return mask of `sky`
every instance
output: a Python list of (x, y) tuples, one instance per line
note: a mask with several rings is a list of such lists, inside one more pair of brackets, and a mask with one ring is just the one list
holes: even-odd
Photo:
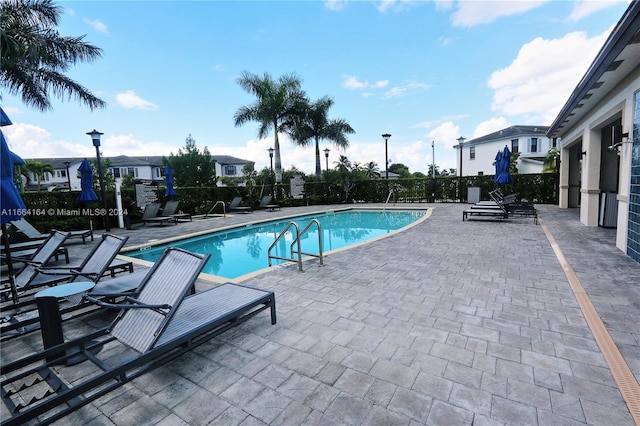
[[(441, 171), (456, 167), (456, 138), (472, 139), (515, 125), (550, 125), (590, 65), (629, 4), (629, 0), (519, 1), (442, 0), (428, 1), (392, 0), (378, 1), (294, 1), (57, 1), (64, 11), (58, 27), (61, 36), (86, 36), (83, 40), (103, 49), (102, 57), (93, 62), (74, 64), (66, 74), (108, 103), (106, 108), (93, 111), (73, 98), (52, 98), (53, 109), (42, 113), (0, 87), (0, 103), (15, 125), (3, 128), (11, 149), (23, 158), (95, 157), (95, 149), (86, 133), (95, 129), (103, 133), (100, 153), (105, 156), (127, 155), (136, 156), (177, 154), (190, 134), (199, 149), (207, 147), (212, 155), (229, 155), (255, 162), (256, 171), (270, 165), (268, 150), (274, 143), (273, 134), (259, 140), (258, 123), (250, 122), (236, 128), (232, 115), (241, 107), (256, 100), (236, 83), (241, 72), (277, 77), (295, 73), (311, 101), (327, 96), (335, 100), (328, 117), (345, 119), (355, 129), (345, 150), (321, 140), (320, 149), (329, 148), (329, 168), (334, 168), (340, 154), (362, 165), (373, 161), (384, 171), (385, 143), (381, 134), (391, 133), (387, 146), (389, 163), (403, 163), (412, 172), (427, 172), (433, 162)], [(298, 147), (282, 134), (280, 138), (282, 166), (313, 173), (315, 169), (314, 147)], [(323, 152), (321, 169), (327, 167)]]

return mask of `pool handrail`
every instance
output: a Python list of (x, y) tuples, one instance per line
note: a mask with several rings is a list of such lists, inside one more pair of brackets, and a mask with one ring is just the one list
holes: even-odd
[(223, 217), (227, 218), (226, 217), (226, 205), (224, 201), (217, 201), (212, 207), (205, 215), (205, 218), (213, 211), (218, 204), (222, 204), (223, 208)]
[[(297, 263), (299, 272), (304, 272), (302, 266), (302, 254), (314, 257), (319, 257), (320, 261), (320, 266), (323, 266), (322, 241), (322, 234), (320, 222), (316, 219), (311, 219), (301, 233), (300, 228), (297, 223), (293, 221), (289, 222), (270, 246), (268, 250), (268, 266), (272, 267), (272, 259), (284, 260)], [(301, 238), (304, 233), (307, 232), (310, 227), (313, 223), (317, 223), (318, 231), (319, 251), (318, 255), (301, 251)], [(290, 245), (291, 258), (271, 255), (271, 251), (281, 239), (285, 236), (287, 231), (293, 227), (296, 231), (296, 237)], [(294, 252), (298, 255), (297, 259), (294, 258)], [(292, 249), (297, 243), (297, 250)]]

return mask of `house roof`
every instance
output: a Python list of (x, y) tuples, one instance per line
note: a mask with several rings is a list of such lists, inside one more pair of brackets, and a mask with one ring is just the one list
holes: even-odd
[(547, 133), (548, 137), (558, 137), (563, 134), (586, 115), (625, 78), (640, 67), (640, 1), (632, 1), (627, 9), (609, 36), (602, 48), (550, 127)]
[(472, 144), (472, 145), (496, 141), (497, 140), (512, 139), (512, 138), (524, 135), (539, 135), (544, 136), (549, 128), (549, 126), (533, 125), (516, 125), (503, 129), (487, 135), (467, 141), (463, 144), (467, 145)]

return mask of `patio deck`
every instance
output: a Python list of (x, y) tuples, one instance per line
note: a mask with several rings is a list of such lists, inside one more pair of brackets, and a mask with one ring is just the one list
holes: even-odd
[[(554, 424), (631, 425), (635, 423), (577, 301), (563, 269), (542, 227), (529, 218), (461, 220), (464, 204), (407, 204), (402, 207), (431, 206), (434, 214), (411, 230), (325, 257), (325, 267), (317, 267), (317, 260), (306, 261), (304, 274), (294, 266), (274, 268), (243, 283), (274, 291), (278, 301), (278, 323), (272, 327), (268, 318), (259, 316), (69, 415), (61, 424), (228, 425), (282, 424), (355, 425), (396, 424), (471, 425), (549, 425)], [(562, 210), (555, 206), (537, 205), (542, 221), (554, 237), (634, 376), (631, 391), (637, 391), (640, 374), (640, 266), (614, 247), (615, 229), (588, 228), (578, 223), (578, 210)], [(117, 234), (127, 234), (131, 245), (217, 227), (327, 208), (319, 206), (232, 215), (162, 227), (148, 226), (134, 230), (113, 230)], [(1, 344), (2, 363), (42, 347), (39, 332)], [(65, 322), (66, 338), (72, 338), (107, 322), (112, 317), (102, 312)], [(94, 243), (69, 246), (70, 257), (82, 258)], [(215, 284), (205, 280), (198, 280), (199, 290)]]

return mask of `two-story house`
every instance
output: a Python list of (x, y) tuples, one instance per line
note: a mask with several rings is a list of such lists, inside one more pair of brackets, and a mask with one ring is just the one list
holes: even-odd
[(458, 151), (458, 174), (465, 176), (490, 175), (495, 174), (495, 159), (498, 152), (503, 150), (506, 145), (511, 152), (520, 154), (518, 159), (517, 166), (519, 173), (542, 173), (545, 157), (550, 149), (556, 147), (557, 138), (550, 139), (546, 135), (549, 126), (521, 125), (516, 125), (467, 141), (459, 139), (459, 144), (453, 147)]
[[(103, 164), (106, 173), (111, 173), (117, 181), (128, 175), (132, 175), (137, 180), (156, 182), (163, 182), (163, 175), (164, 167), (162, 161), (162, 156), (128, 156), (123, 155), (112, 157), (103, 157)], [(53, 173), (46, 172), (40, 181), (40, 190), (69, 190), (77, 191), (81, 189), (78, 169), (85, 157), (63, 157), (61, 158), (41, 158), (29, 159), (25, 161), (38, 161), (44, 164), (50, 164), (53, 169)], [(223, 155), (213, 155), (212, 157), (215, 161), (215, 171), (217, 177), (243, 177), (242, 170), (247, 161), (235, 157)], [(38, 189), (37, 179), (34, 173), (28, 172), (28, 181), (23, 183), (25, 191), (34, 191)], [(222, 185), (219, 178), (216, 185)]]

